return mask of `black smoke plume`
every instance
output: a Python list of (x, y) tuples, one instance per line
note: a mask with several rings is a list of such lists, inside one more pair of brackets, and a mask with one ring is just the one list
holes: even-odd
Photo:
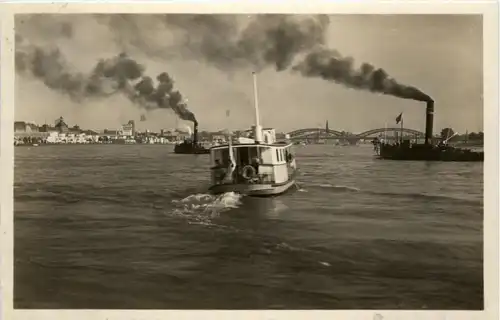
[[(151, 77), (144, 75), (145, 67), (123, 53), (113, 58), (100, 60), (89, 75), (72, 71), (59, 49), (49, 50), (24, 44), (16, 47), (16, 70), (20, 73), (29, 73), (43, 82), (46, 86), (69, 96), (75, 101), (80, 102), (87, 99), (108, 97), (121, 92), (134, 104), (148, 110), (155, 109), (172, 109), (181, 119), (196, 122), (194, 114), (188, 110), (180, 92), (174, 89), (174, 82), (171, 76), (165, 72), (159, 74), (156, 78), (158, 83), (156, 87)], [(19, 36), (18, 40), (23, 41)]]
[(26, 73), (30, 73), (35, 77), (41, 80), (49, 88), (68, 94), (72, 99), (80, 101), (82, 97), (83, 89), (89, 79), (80, 73), (72, 72), (61, 53), (58, 49), (45, 50), (41, 48), (33, 46), (29, 46), (24, 43), (21, 44), (22, 38), (16, 36), (16, 46), (15, 61), (16, 71), (22, 74)]
[(364, 63), (358, 68), (354, 68), (354, 59), (350, 57), (343, 57), (337, 51), (325, 48), (321, 48), (308, 54), (304, 60), (292, 68), (299, 73), (306, 77), (318, 77), (323, 79), (341, 84), (354, 89), (368, 90), (372, 92), (393, 96), (401, 98), (427, 102), (432, 101), (431, 97), (414, 87), (401, 84), (389, 76), (386, 71), (380, 68), (375, 68), (372, 64)]
[[(233, 22), (234, 16), (216, 15), (174, 15), (165, 17), (165, 24), (186, 29), (185, 45), (195, 54), (204, 60), (217, 66), (223, 65), (232, 67), (246, 64), (259, 68), (273, 65), (277, 72), (291, 69), (306, 77), (316, 77), (341, 84), (350, 88), (384, 94), (406, 99), (410, 99), (422, 101), (432, 101), (430, 97), (415, 87), (404, 85), (391, 78), (385, 70), (375, 67), (368, 63), (363, 63), (360, 68), (355, 68), (353, 58), (340, 55), (337, 51), (327, 48), (325, 42), (325, 33), (329, 24), (329, 18), (324, 15), (307, 16), (297, 15), (259, 15), (253, 18), (245, 28), (238, 34)], [(304, 56), (301, 61), (293, 65), (298, 56)]]
[[(85, 20), (87, 24), (96, 23), (101, 26), (106, 25), (113, 34), (117, 46), (139, 50), (148, 55), (164, 58), (169, 57), (175, 52), (183, 58), (189, 58), (203, 61), (224, 71), (231, 71), (242, 68), (249, 68), (256, 70), (272, 67), (277, 71), (291, 70), (306, 77), (315, 77), (341, 84), (350, 88), (394, 96), (401, 98), (428, 101), (433, 99), (415, 87), (402, 84), (389, 76), (387, 72), (368, 63), (362, 63), (360, 68), (355, 67), (353, 58), (343, 56), (336, 51), (327, 47), (325, 37), (329, 24), (329, 17), (325, 15), (290, 15), (268, 14), (259, 15), (189, 14), (149, 15), (120, 14), (108, 15), (98, 15), (78, 15), (69, 21), (55, 15), (41, 17), (36, 15), (24, 16), (20, 27), (32, 25), (35, 30), (45, 30), (55, 37), (72, 38), (78, 28), (72, 25), (73, 21)], [(118, 82), (118, 87), (135, 98), (138, 90), (140, 105), (162, 107), (168, 105), (182, 117), (186, 117), (185, 106), (181, 103), (180, 94), (171, 88), (171, 79), (159, 80), (160, 86), (155, 89), (152, 78), (144, 78), (140, 72), (141, 83), (138, 87), (129, 85), (129, 78)], [(66, 74), (62, 84), (58, 75), (44, 80), (50, 86), (76, 92), (82, 77)], [(165, 33), (174, 34), (173, 43), (165, 44), (161, 37)], [(65, 69), (55, 69), (54, 73), (61, 75)], [(171, 103), (164, 102), (167, 95)], [(153, 31), (158, 33), (157, 37), (152, 36)], [(95, 78), (103, 78), (100, 74)], [(21, 58), (18, 64), (23, 64)]]
[(245, 16), (231, 15), (208, 15), (203, 14), (195, 15), (182, 15), (166, 15), (162, 20), (166, 28), (180, 30), (182, 36), (179, 44), (182, 50), (187, 50), (189, 56), (209, 63), (221, 69), (227, 70), (241, 67), (262, 68), (272, 65), (279, 71), (286, 70), (294, 60), (295, 56), (318, 45), (324, 44), (325, 38), (325, 32), (330, 19), (324, 15), (290, 15), (268, 14), (252, 16), (245, 27), (240, 30), (238, 21), (244, 20)]

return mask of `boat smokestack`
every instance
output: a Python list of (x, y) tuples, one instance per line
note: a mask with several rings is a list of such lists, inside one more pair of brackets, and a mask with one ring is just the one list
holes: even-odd
[(196, 121), (194, 122), (193, 137), (193, 141), (192, 139), (193, 145), (196, 145), (198, 141), (198, 122)]
[(427, 102), (426, 111), (426, 117), (425, 138), (425, 144), (428, 145), (432, 143), (433, 131), (433, 126), (434, 106), (434, 100), (433, 102), (432, 100)]
[(252, 72), (253, 79), (254, 93), (254, 98), (255, 118), (254, 139), (255, 143), (261, 143), (263, 139), (262, 138), (262, 128), (260, 124), (260, 120), (259, 107), (258, 99), (257, 80), (257, 76), (255, 72)]

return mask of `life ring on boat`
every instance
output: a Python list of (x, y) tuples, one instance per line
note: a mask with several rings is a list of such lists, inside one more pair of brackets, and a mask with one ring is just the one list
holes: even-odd
[(254, 167), (250, 165), (246, 165), (246, 166), (242, 168), (242, 170), (241, 174), (244, 179), (249, 180), (250, 180), (255, 177), (256, 173), (256, 171)]

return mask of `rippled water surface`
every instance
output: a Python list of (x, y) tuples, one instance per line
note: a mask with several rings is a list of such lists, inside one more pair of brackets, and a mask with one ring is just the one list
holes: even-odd
[(483, 309), (483, 226), (483, 163), (392, 162), (374, 159), (370, 146), (348, 147), (317, 145), (297, 147), (300, 189), (276, 198), (248, 198), (229, 193), (216, 197), (206, 194), (208, 171), (208, 156), (174, 155), (171, 146), (151, 145), (95, 145), (89, 146), (20, 147), (15, 150), (15, 308), (243, 309)]

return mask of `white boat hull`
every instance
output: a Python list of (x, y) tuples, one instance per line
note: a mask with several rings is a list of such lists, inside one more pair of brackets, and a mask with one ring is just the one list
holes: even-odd
[(220, 194), (228, 192), (234, 192), (250, 196), (274, 196), (282, 194), (289, 190), (289, 189), (295, 185), (295, 180), (291, 180), (285, 183), (277, 185), (273, 184), (222, 184), (214, 185), (209, 188), (209, 191), (214, 194)]

